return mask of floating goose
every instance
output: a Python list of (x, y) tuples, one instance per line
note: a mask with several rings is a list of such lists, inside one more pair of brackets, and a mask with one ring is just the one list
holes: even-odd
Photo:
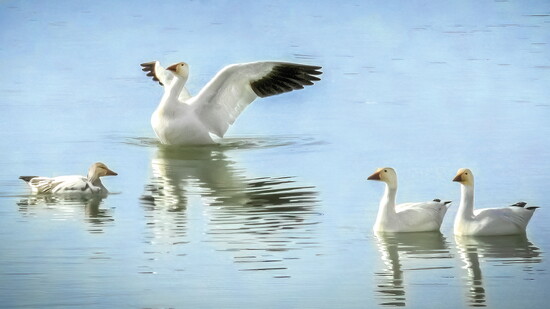
[(368, 177), (368, 180), (375, 180), (385, 182), (386, 184), (385, 192), (380, 202), (378, 214), (373, 228), (375, 232), (417, 232), (438, 231), (449, 206), (452, 201), (442, 201), (436, 198), (432, 201), (412, 203), (405, 203), (396, 205), (397, 177), (395, 170), (389, 167), (377, 169), (375, 173)]
[(320, 80), (316, 75), (321, 75), (320, 67), (292, 63), (276, 62), (258, 62), (229, 65), (222, 69), (197, 95), (192, 97), (184, 86), (188, 78), (189, 66), (183, 62), (177, 63), (165, 69), (157, 61), (141, 64), (143, 71), (164, 86), (165, 91), (160, 102), (151, 119), (152, 126), (161, 143), (177, 145), (204, 144), (214, 144), (211, 134), (222, 137), (244, 109), (258, 97), (266, 97), (296, 90)]
[(458, 170), (457, 174), (452, 181), (461, 183), (461, 199), (454, 223), (454, 235), (461, 235), (486, 236), (525, 234), (526, 227), (530, 220), (537, 206), (527, 207), (525, 202), (519, 202), (508, 207), (502, 208), (490, 208), (474, 210), (474, 177), (472, 172), (468, 169), (463, 168)]
[(96, 162), (89, 169), (87, 177), (76, 175), (52, 177), (54, 178), (35, 176), (20, 176), (19, 178), (25, 181), (30, 187), (34, 194), (50, 193), (55, 194), (87, 194), (108, 195), (108, 190), (103, 185), (100, 179), (103, 176), (115, 176), (118, 174), (111, 170), (104, 163)]

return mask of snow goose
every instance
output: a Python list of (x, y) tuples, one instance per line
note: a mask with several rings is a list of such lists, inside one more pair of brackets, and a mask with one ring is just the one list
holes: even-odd
[(389, 167), (377, 169), (375, 173), (368, 177), (368, 180), (375, 180), (384, 182), (386, 186), (384, 194), (380, 202), (378, 214), (373, 229), (376, 232), (419, 232), (438, 231), (442, 223), (444, 217), (451, 202), (438, 199), (431, 201), (412, 203), (405, 203), (396, 205), (397, 177), (395, 170)]
[(461, 198), (459, 207), (454, 222), (454, 235), (483, 236), (512, 235), (525, 233), (527, 224), (528, 224), (537, 206), (527, 207), (525, 202), (519, 202), (508, 207), (500, 208), (490, 208), (474, 210), (474, 177), (472, 171), (465, 168), (460, 168), (452, 181), (461, 183)]
[(320, 80), (316, 75), (320, 75), (321, 67), (281, 62), (255, 62), (229, 65), (222, 69), (197, 95), (192, 97), (185, 87), (189, 72), (189, 65), (183, 62), (179, 62), (164, 69), (158, 61), (141, 64), (143, 71), (164, 86), (164, 94), (151, 119), (152, 126), (161, 143), (174, 145), (213, 144), (214, 140), (211, 135), (222, 137), (244, 109), (258, 97), (266, 97), (296, 90)]
[(37, 194), (49, 193), (56, 194), (91, 194), (104, 196), (108, 194), (108, 191), (101, 182), (100, 177), (105, 176), (114, 176), (118, 174), (111, 170), (105, 164), (97, 162), (90, 167), (87, 176), (74, 175), (53, 177), (54, 178), (37, 176), (20, 176), (19, 178), (25, 181), (31, 189), (32, 193)]

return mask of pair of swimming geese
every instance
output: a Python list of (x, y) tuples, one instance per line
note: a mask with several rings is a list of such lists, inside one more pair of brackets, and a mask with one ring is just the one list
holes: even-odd
[[(293, 63), (268, 61), (237, 64), (227, 66), (217, 73), (196, 96), (191, 96), (185, 86), (189, 73), (188, 63), (180, 62), (165, 68), (157, 61), (141, 64), (143, 71), (164, 87), (164, 93), (157, 108), (151, 118), (151, 124), (156, 135), (162, 144), (175, 145), (200, 145), (216, 143), (215, 139), (223, 137), (226, 132), (243, 110), (258, 97), (267, 97), (303, 88), (321, 79), (316, 76), (322, 74), (321, 67)], [(524, 233), (527, 225), (536, 207), (525, 207), (525, 203), (517, 203), (509, 207), (484, 209), (473, 211), (474, 192), (472, 171), (461, 168), (454, 180), (460, 182), (462, 186), (461, 200), (454, 227), (455, 235), (504, 235)], [(438, 231), (440, 227), (450, 202), (443, 202), (437, 199), (430, 202), (395, 204), (397, 185), (397, 176), (393, 168), (381, 168), (367, 179), (386, 182), (386, 189), (382, 199), (374, 228), (375, 232), (411, 232)], [(118, 175), (104, 164), (99, 162), (91, 165), (87, 177), (78, 175), (53, 177), (27, 176), (19, 177), (29, 185), (33, 193), (69, 194), (73, 193), (106, 196), (108, 191), (102, 183), (100, 177)]]

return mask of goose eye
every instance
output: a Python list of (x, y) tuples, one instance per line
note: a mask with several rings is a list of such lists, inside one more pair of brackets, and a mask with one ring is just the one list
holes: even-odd
[(387, 172), (387, 170), (384, 170), (384, 172)]

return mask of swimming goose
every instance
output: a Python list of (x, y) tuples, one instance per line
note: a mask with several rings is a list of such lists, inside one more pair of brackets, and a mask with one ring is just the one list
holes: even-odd
[(419, 232), (438, 231), (441, 225), (451, 201), (442, 201), (438, 198), (431, 201), (412, 203), (405, 203), (396, 205), (397, 177), (395, 170), (389, 167), (377, 169), (375, 173), (368, 177), (368, 180), (375, 180), (384, 182), (386, 185), (385, 192), (380, 202), (378, 214), (373, 229), (376, 232)]
[(30, 187), (34, 194), (50, 193), (55, 194), (82, 194), (107, 195), (108, 191), (101, 182), (100, 177), (105, 176), (115, 176), (118, 174), (111, 170), (104, 163), (96, 162), (90, 168), (86, 177), (78, 175), (61, 176), (50, 178), (51, 177), (31, 176), (20, 176), (19, 178), (25, 181)]
[(461, 183), (461, 199), (454, 223), (454, 235), (461, 235), (488, 236), (521, 234), (525, 233), (527, 224), (528, 224), (537, 206), (527, 207), (525, 202), (519, 202), (508, 207), (502, 208), (490, 208), (474, 210), (474, 177), (472, 171), (465, 168), (460, 168), (452, 181)]
[(320, 80), (316, 75), (321, 75), (320, 67), (292, 63), (276, 62), (255, 62), (229, 65), (222, 69), (197, 95), (192, 97), (185, 87), (189, 72), (189, 65), (183, 62), (179, 62), (164, 69), (158, 61), (141, 64), (143, 70), (156, 81), (163, 85), (165, 90), (160, 102), (151, 119), (152, 126), (161, 143), (176, 145), (205, 144), (213, 144), (214, 140), (211, 135), (222, 137), (244, 109), (258, 97), (266, 97), (296, 90)]

